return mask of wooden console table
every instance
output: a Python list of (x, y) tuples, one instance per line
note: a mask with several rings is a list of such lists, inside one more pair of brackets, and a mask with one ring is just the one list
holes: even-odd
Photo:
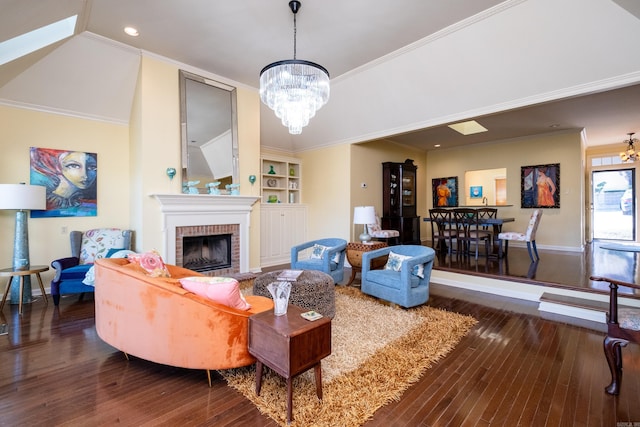
[[(371, 251), (382, 248), (388, 245), (384, 242), (373, 241), (368, 243), (354, 242), (348, 242), (346, 250), (346, 256), (348, 261), (351, 266), (351, 276), (347, 286), (351, 285), (355, 278), (357, 272), (361, 272), (362, 268), (362, 253)], [(372, 260), (372, 269), (382, 268), (387, 263), (387, 257), (380, 257)]]
[(35, 275), (38, 281), (43, 297), (48, 304), (48, 299), (44, 288), (40, 273), (49, 270), (49, 267), (44, 265), (35, 265), (26, 270), (18, 270), (11, 268), (0, 269), (0, 277), (9, 277), (7, 284), (0, 306), (0, 311), (3, 310), (7, 297), (10, 291), (12, 277), (19, 276), (20, 283), (19, 302), (19, 314), (22, 314), (24, 283), (24, 276)]
[(313, 367), (315, 373), (316, 391), (318, 398), (322, 400), (321, 359), (331, 354), (331, 321), (327, 316), (314, 321), (309, 321), (300, 316), (303, 312), (308, 311), (293, 305), (289, 305), (286, 315), (275, 316), (272, 309), (249, 317), (249, 352), (257, 359), (256, 366), (256, 395), (260, 394), (263, 366), (265, 364), (287, 380), (287, 423), (291, 422), (293, 418), (292, 411), (292, 378), (301, 373)]

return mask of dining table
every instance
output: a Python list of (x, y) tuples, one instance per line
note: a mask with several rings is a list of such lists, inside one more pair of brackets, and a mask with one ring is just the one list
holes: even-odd
[[(480, 225), (485, 225), (492, 226), (493, 232), (493, 236), (498, 236), (498, 234), (502, 232), (502, 228), (503, 224), (516, 221), (514, 217), (497, 217), (495, 218), (479, 218), (478, 221)], [(495, 257), (499, 257), (500, 252), (499, 249), (499, 245), (501, 245), (501, 241), (494, 237), (492, 251), (490, 256)], [(431, 222), (431, 217), (426, 217), (422, 220), (426, 222)]]

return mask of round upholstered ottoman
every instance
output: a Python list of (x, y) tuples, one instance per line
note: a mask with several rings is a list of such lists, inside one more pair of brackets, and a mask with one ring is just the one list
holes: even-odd
[[(304, 270), (302, 274), (292, 284), (289, 300), (289, 303), (309, 310), (314, 310), (320, 313), (324, 316), (331, 318), (335, 317), (335, 287), (334, 282), (331, 276), (323, 272), (310, 270)], [(253, 295), (263, 296), (272, 298), (267, 286), (273, 282), (278, 282), (277, 278), (281, 271), (275, 271), (260, 275), (254, 280), (253, 291)]]

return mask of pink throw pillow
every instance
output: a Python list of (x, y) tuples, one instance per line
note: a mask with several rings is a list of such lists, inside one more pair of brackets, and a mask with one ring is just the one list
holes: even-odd
[(129, 261), (138, 265), (144, 269), (150, 277), (169, 277), (171, 276), (159, 253), (154, 250), (144, 253), (128, 255)]
[(239, 289), (239, 283), (236, 279), (221, 277), (216, 277), (197, 276), (179, 279), (183, 288), (200, 296), (233, 308), (244, 310), (249, 310), (251, 307), (244, 298)]

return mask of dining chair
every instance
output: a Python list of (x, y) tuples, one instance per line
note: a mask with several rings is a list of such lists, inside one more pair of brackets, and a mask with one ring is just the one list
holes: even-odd
[(620, 307), (618, 300), (618, 287), (624, 287), (631, 288), (635, 290), (640, 289), (640, 285), (615, 280), (609, 278), (592, 276), (589, 280), (608, 282), (610, 290), (609, 295), (609, 310), (606, 317), (607, 327), (607, 334), (604, 339), (603, 344), (603, 349), (611, 374), (611, 383), (605, 389), (606, 393), (613, 395), (619, 395), (623, 371), (621, 347), (625, 347), (629, 342), (640, 343), (640, 309), (632, 308)]
[[(498, 210), (497, 208), (482, 207), (477, 209), (478, 213), (479, 221), (481, 222), (486, 219), (496, 219)], [(491, 238), (490, 247), (493, 248), (494, 246), (494, 241), (497, 236), (495, 236), (495, 231), (494, 227), (489, 225), (485, 223), (486, 224), (482, 224), (482, 230), (490, 233), (490, 240)]]
[(433, 208), (429, 210), (432, 236), (432, 246), (435, 251), (441, 248), (441, 247), (446, 248), (448, 253), (451, 253), (453, 249), (453, 240), (457, 238), (457, 230), (455, 225), (455, 221), (452, 220), (452, 212), (450, 209), (440, 208)]
[[(529, 255), (532, 262), (535, 262), (540, 259), (537, 251), (536, 242), (536, 234), (542, 215), (542, 209), (534, 209), (530, 218), (527, 229), (524, 233), (518, 232), (503, 232), (498, 234), (499, 257), (502, 258), (503, 254), (502, 245), (502, 241), (505, 240), (504, 251), (504, 255), (506, 256), (508, 252), (508, 244), (509, 240), (522, 241), (526, 242)], [(535, 254), (535, 260), (534, 257), (534, 252)]]
[(485, 242), (485, 253), (488, 257), (490, 253), (489, 244), (491, 237), (491, 233), (482, 229), (480, 223), (477, 209), (469, 208), (456, 208), (453, 212), (457, 230), (457, 236), (458, 242), (463, 241), (463, 246), (462, 251), (458, 250), (458, 253), (470, 254), (471, 241), (473, 241), (475, 245), (475, 259), (478, 259), (479, 245), (481, 240)]

